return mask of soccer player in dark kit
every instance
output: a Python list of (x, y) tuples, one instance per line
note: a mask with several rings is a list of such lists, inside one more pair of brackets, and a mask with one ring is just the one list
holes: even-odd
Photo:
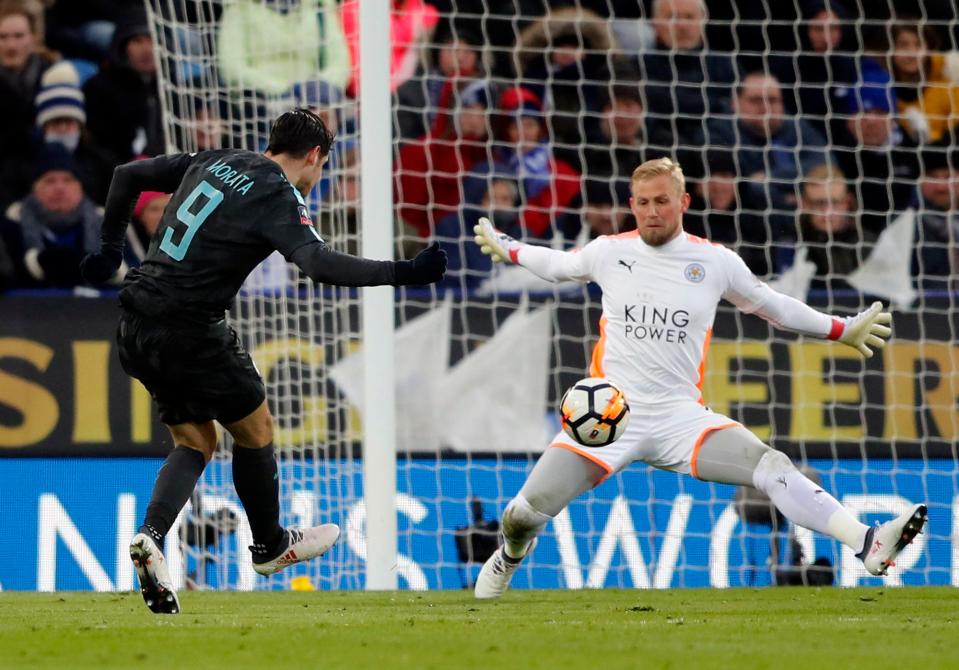
[(80, 267), (87, 281), (98, 285), (112, 278), (120, 267), (125, 233), (135, 202), (142, 191), (173, 192), (142, 266), (128, 274), (119, 295), (121, 314), (116, 340), (123, 370), (143, 383), (157, 403), (161, 420), (168, 426), (175, 445), (158, 474), (146, 515), (129, 548), (147, 606), (155, 613), (177, 613), (180, 605), (160, 548), (169, 529), (189, 497), (218, 444), (213, 420), (219, 421), (234, 438), (232, 470), (235, 488), (249, 520), (254, 542), (250, 548), (256, 573), (270, 575), (289, 565), (323, 555), (337, 540), (340, 530), (334, 523), (301, 530), (283, 528), (279, 522), (279, 479), (273, 444), (272, 416), (267, 405), (263, 381), (233, 329), (225, 322), (225, 313), (249, 273), (276, 249), (315, 281), (343, 286), (422, 285), (440, 281), (446, 269), (446, 254), (434, 244), (409, 261), (374, 261), (335, 252), (326, 245), (314, 228), (303, 198), (319, 180), (334, 138), (321, 119), (308, 110), (297, 109), (281, 115), (273, 125), (266, 151), (218, 150), (161, 156), (120, 166), (115, 170), (106, 205), (99, 252), (87, 256)]

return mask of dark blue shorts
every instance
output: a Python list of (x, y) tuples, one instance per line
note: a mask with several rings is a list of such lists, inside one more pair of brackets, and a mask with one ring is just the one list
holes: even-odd
[(251, 414), (265, 399), (264, 384), (249, 354), (240, 344), (236, 332), (223, 321), (203, 329), (187, 329), (171, 328), (132, 312), (123, 309), (117, 332), (118, 352), (123, 369), (142, 383), (157, 403), (161, 420), (168, 425), (216, 420), (224, 424), (233, 423)]

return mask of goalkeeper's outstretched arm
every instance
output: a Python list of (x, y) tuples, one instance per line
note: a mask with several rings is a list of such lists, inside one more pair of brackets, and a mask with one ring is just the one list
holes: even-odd
[(876, 301), (867, 309), (853, 316), (837, 317), (819, 312), (800, 301), (775, 291), (752, 274), (738, 256), (727, 250), (726, 255), (730, 284), (723, 296), (744, 312), (757, 314), (778, 328), (807, 335), (838, 341), (855, 349), (866, 358), (871, 358), (874, 349), (882, 348), (890, 335), (891, 314), (883, 310), (882, 304)]
[(558, 282), (571, 280), (585, 282), (592, 280), (589, 267), (589, 245), (580, 253), (566, 252), (523, 243), (518, 241), (495, 228), (490, 220), (484, 216), (474, 228), (475, 240), (485, 255), (490, 255), (493, 261), (520, 265), (544, 280)]

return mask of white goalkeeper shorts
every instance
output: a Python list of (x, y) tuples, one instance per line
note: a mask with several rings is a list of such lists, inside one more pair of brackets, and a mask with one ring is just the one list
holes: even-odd
[(605, 447), (590, 447), (581, 445), (561, 430), (550, 443), (550, 447), (564, 448), (592, 461), (607, 471), (606, 478), (637, 460), (657, 468), (697, 476), (696, 458), (703, 441), (712, 431), (742, 425), (695, 402), (675, 409), (653, 412), (632, 410), (626, 430), (619, 440)]

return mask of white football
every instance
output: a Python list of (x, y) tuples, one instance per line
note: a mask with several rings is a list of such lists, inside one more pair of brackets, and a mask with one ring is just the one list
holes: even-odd
[(622, 436), (628, 423), (630, 410), (624, 394), (616, 385), (604, 378), (590, 377), (581, 380), (572, 385), (564, 394), (560, 404), (561, 423), (565, 432), (578, 443), (590, 447), (601, 447), (611, 444)]

